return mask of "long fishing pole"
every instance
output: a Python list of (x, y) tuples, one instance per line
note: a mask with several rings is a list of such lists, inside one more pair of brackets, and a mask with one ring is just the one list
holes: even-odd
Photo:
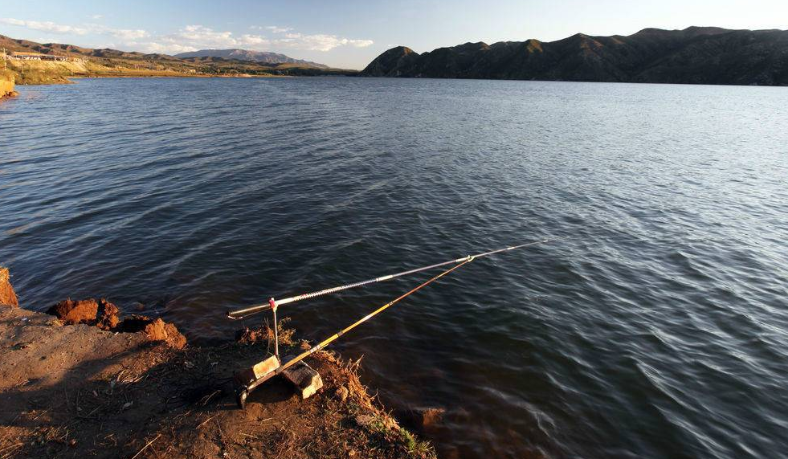
[(330, 288), (310, 293), (302, 294), (278, 300), (271, 298), (268, 303), (251, 306), (243, 309), (228, 312), (227, 317), (231, 319), (241, 319), (271, 309), (275, 310), (278, 306), (337, 292), (360, 287), (374, 283), (385, 282), (400, 277), (452, 264), (457, 264), (500, 253), (549, 242), (554, 239), (544, 239), (544, 240), (512, 246), (468, 256), (443, 262), (388, 275), (382, 276), (372, 279), (340, 286)]
[[(248, 394), (261, 384), (273, 377), (278, 375), (307, 357), (324, 348), (337, 339), (346, 333), (374, 317), (405, 298), (446, 275), (458, 269), (464, 265), (474, 260), (475, 256), (470, 256), (462, 259), (459, 263), (424, 282), (393, 300), (381, 306), (377, 309), (363, 317), (295, 357), (258, 378), (257, 378), (237, 390), (237, 400), (240, 407), (243, 408)], [(276, 361), (278, 364), (278, 356)]]

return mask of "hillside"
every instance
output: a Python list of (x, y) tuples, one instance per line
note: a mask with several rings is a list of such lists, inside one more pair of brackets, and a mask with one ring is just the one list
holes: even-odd
[(180, 53), (173, 56), (180, 59), (203, 58), (209, 57), (250, 62), (254, 62), (268, 64), (295, 64), (312, 67), (327, 69), (329, 67), (325, 65), (309, 61), (292, 58), (283, 54), (268, 52), (264, 52), (240, 49), (205, 49), (199, 51)]
[(17, 52), (29, 52), (66, 57), (72, 60), (65, 62), (31, 61), (8, 59), (7, 64), (9, 70), (13, 72), (18, 85), (67, 83), (71, 77), (160, 77), (197, 76), (209, 77), (216, 76), (306, 76), (329, 75), (356, 75), (356, 71), (345, 70), (291, 62), (278, 63), (251, 62), (213, 57), (184, 59), (162, 54), (148, 54), (107, 49), (94, 49), (65, 44), (48, 43), (44, 44), (0, 35), (0, 48), (5, 48), (8, 53)]
[(419, 54), (403, 46), (388, 50), (375, 59), (361, 72), (361, 76), (394, 77), (465, 78), (531, 80), (622, 82), (755, 85), (788, 85), (788, 31), (774, 30), (732, 30), (710, 27), (692, 27), (682, 30), (645, 29), (629, 36), (591, 36), (579, 34), (554, 42), (543, 42), (533, 39), (522, 42), (470, 43)]

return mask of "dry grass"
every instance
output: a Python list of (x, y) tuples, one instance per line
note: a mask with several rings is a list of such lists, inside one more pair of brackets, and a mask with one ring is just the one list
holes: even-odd
[[(273, 347), (275, 335), (273, 330), (266, 320), (265, 324), (261, 327), (251, 328), (247, 327), (243, 329), (238, 333), (237, 340), (239, 343), (248, 345), (255, 344), (261, 344), (265, 343), (268, 347), (270, 351)], [(294, 339), (295, 329), (286, 327), (290, 321), (290, 317), (278, 320), (277, 329), (280, 346), (294, 346), (296, 343)]]

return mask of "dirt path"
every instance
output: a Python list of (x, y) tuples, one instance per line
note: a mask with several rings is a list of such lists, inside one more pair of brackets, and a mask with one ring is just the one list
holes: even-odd
[(0, 459), (16, 457), (197, 458), (283, 458), (338, 457), (368, 458), (435, 457), (431, 447), (418, 441), (375, 405), (357, 378), (354, 368), (323, 351), (308, 361), (323, 376), (324, 388), (303, 402), (286, 382), (274, 379), (249, 396), (247, 410), (236, 409), (230, 377), (235, 371), (265, 357), (266, 344), (232, 344), (210, 348), (175, 348), (163, 341), (151, 341), (147, 333), (118, 333), (87, 325), (66, 325), (53, 316), (0, 305)]

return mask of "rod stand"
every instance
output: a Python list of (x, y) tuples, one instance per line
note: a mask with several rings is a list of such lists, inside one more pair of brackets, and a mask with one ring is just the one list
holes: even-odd
[(274, 298), (270, 298), (269, 303), (272, 310), (273, 316), (274, 341), (274, 354), (279, 360), (279, 350), (278, 329), (277, 317), (276, 313), (277, 309), (277, 304)]

